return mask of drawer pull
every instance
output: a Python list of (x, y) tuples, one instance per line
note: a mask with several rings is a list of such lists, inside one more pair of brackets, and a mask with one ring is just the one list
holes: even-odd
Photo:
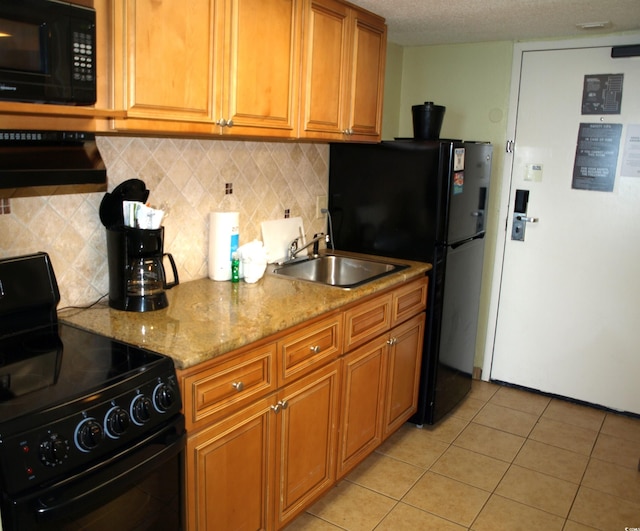
[(288, 402), (285, 400), (281, 400), (283, 401), (279, 401), (278, 403), (281, 407), (283, 410), (288, 408)]
[(279, 413), (279, 412), (281, 408), (280, 402), (279, 402), (275, 405), (270, 406), (271, 410), (275, 413)]
[(310, 347), (310, 351), (314, 353), (314, 354), (318, 354), (321, 350), (321, 347), (317, 345), (315, 346)]
[(237, 382), (233, 382), (231, 386), (239, 392), (243, 390), (244, 389), (244, 385), (243, 382), (239, 381)]

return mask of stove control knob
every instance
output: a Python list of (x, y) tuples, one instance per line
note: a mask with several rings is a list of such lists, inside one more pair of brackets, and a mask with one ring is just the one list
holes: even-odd
[(151, 400), (147, 397), (143, 395), (137, 395), (133, 400), (131, 404), (131, 416), (134, 423), (139, 426), (150, 420), (151, 416), (151, 412), (152, 406)]
[(130, 423), (129, 415), (123, 408), (115, 406), (107, 414), (105, 418), (105, 431), (109, 437), (116, 439), (125, 433), (129, 427)]
[(173, 389), (171, 386), (164, 383), (159, 383), (156, 387), (154, 391), (153, 399), (153, 403), (155, 408), (158, 412), (163, 413), (169, 410), (175, 401), (175, 394)]
[(99, 445), (103, 438), (104, 434), (102, 427), (94, 418), (87, 418), (80, 423), (76, 428), (76, 444), (79, 449), (84, 452), (88, 452), (94, 449)]
[(46, 439), (41, 442), (39, 452), (39, 456), (42, 462), (47, 466), (51, 466), (52, 467), (61, 464), (68, 455), (69, 446), (68, 441), (63, 439), (56, 433), (50, 433)]

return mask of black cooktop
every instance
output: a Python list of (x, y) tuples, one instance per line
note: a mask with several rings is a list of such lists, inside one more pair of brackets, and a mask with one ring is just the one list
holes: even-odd
[(92, 401), (92, 395), (114, 386), (135, 388), (137, 382), (155, 367), (163, 364), (173, 367), (172, 361), (164, 356), (135, 347), (62, 323), (55, 323), (0, 339), (0, 426), (35, 412), (53, 408), (74, 401)]

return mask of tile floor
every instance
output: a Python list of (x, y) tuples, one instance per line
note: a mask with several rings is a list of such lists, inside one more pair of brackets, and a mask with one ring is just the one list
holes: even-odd
[(472, 391), (455, 411), (434, 427), (417, 428), (407, 423), (335, 487), (287, 527), (287, 531), (334, 531), (475, 530), (479, 531), (520, 530), (568, 531), (640, 529), (640, 420), (481, 381), (474, 381)]

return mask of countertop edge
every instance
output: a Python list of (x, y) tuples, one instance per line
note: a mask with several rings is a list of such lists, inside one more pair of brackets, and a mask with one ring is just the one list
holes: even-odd
[[(428, 263), (389, 258), (388, 261), (408, 265), (408, 268), (355, 288), (344, 289), (267, 274), (255, 284), (223, 282), (203, 278), (181, 284), (166, 292), (169, 302), (168, 308), (151, 312), (127, 312), (110, 308), (106, 302), (84, 309), (60, 309), (59, 321), (141, 348), (166, 355), (172, 358), (177, 369), (184, 370), (250, 344), (279, 334), (299, 324), (352, 304), (427, 274), (433, 267)], [(369, 257), (358, 253), (339, 253), (359, 257)]]

